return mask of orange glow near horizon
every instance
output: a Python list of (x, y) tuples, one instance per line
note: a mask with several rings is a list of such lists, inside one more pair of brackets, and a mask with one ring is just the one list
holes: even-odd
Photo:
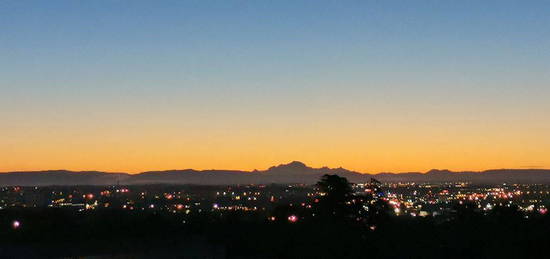
[(5, 139), (0, 155), (0, 172), (59, 169), (76, 170), (91, 170), (135, 173), (152, 170), (187, 169), (198, 169), (263, 170), (269, 167), (296, 160), (313, 167), (340, 167), (364, 173), (393, 172), (424, 172), (434, 168), (458, 171), (465, 170), (479, 171), (489, 169), (512, 168), (550, 168), (549, 138), (541, 138), (534, 134), (521, 134), (521, 128), (514, 129), (509, 127), (506, 132), (495, 132), (491, 129), (467, 128), (454, 129), (450, 127), (439, 129), (418, 126), (405, 130), (389, 125), (383, 128), (353, 126), (348, 128), (305, 126), (297, 130), (290, 126), (268, 127), (264, 130), (252, 129), (246, 127), (234, 128), (230, 126), (205, 130), (198, 128), (179, 133), (180, 128), (157, 128), (143, 127), (122, 132), (122, 128), (78, 130), (70, 131), (62, 129), (48, 131), (28, 130), (18, 138)]
[(518, 1), (498, 1), (499, 5), (436, 1), (409, 1), (410, 5), (392, 1), (358, 1), (353, 4), (330, 1), (315, 4), (278, 1), (251, 1), (213, 5), (207, 1), (147, 1), (130, 7), (118, 1), (87, 1), (52, 4), (48, 1), (0, 1), (0, 58), (0, 172), (63, 169), (77, 171), (89, 170), (136, 173), (150, 170), (193, 169), (264, 170), (272, 166), (298, 160), (312, 167), (344, 168), (365, 173), (392, 172), (424, 172), (434, 169), (478, 171), (507, 168), (550, 168), (550, 1), (532, 1), (524, 5)]

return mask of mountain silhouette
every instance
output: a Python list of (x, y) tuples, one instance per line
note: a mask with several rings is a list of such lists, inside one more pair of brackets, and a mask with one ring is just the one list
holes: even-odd
[(110, 173), (95, 171), (82, 171), (78, 172), (63, 170), (50, 170), (46, 171), (18, 172), (0, 173), (0, 186), (34, 186), (57, 185), (106, 185), (115, 184), (119, 181), (124, 180), (130, 177), (130, 175), (123, 173)]
[(110, 185), (121, 184), (125, 185), (146, 184), (181, 184), (214, 185), (257, 184), (286, 184), (295, 183), (312, 184), (317, 182), (323, 174), (335, 174), (346, 178), (351, 182), (359, 183), (366, 182), (372, 177), (384, 182), (455, 182), (459, 181), (483, 184), (508, 183), (550, 183), (550, 170), (540, 169), (506, 169), (490, 170), (479, 172), (455, 172), (447, 170), (431, 170), (425, 173), (414, 172), (404, 173), (389, 173), (365, 174), (341, 168), (312, 168), (299, 161), (294, 161), (289, 163), (270, 167), (266, 170), (243, 171), (235, 170), (199, 170), (189, 169), (181, 170), (149, 171), (136, 174), (118, 173), (111, 173), (95, 171), (84, 171), (78, 172), (63, 170), (35, 171), (27, 172), (12, 172), (0, 173), (0, 186), (34, 186), (57, 185)]

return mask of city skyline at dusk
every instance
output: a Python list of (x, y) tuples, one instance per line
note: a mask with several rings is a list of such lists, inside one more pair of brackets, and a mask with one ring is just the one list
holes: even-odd
[(549, 258), (550, 191), (550, 1), (488, 0), (484, 1), (398, 0), (280, 0), (276, 1), (146, 0), (42, 1), (0, 0), (0, 258), (210, 258), (214, 259), (409, 258)]

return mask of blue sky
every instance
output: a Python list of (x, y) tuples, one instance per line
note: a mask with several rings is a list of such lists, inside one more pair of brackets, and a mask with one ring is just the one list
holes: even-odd
[[(266, 166), (280, 160), (299, 160), (273, 143), (286, 138), (292, 145), (307, 139), (297, 148), (309, 163), (347, 166), (359, 170), (420, 170), (437, 166), (456, 168), (512, 167), (535, 163), (550, 167), (550, 161), (542, 156), (550, 154), (538, 145), (550, 143), (547, 114), (550, 109), (550, 1), (7, 1), (0, 2), (0, 119), (9, 125), (0, 130), (0, 142), (9, 147), (4, 169), (58, 167), (77, 168), (92, 167), (136, 170), (165, 165), (176, 166), (175, 160), (198, 167), (218, 166), (243, 169)], [(212, 128), (238, 135), (234, 141), (225, 141), (223, 134), (205, 148), (204, 154), (189, 157), (185, 154), (164, 162), (158, 157), (149, 165), (87, 163), (85, 158), (61, 160), (62, 153), (50, 155), (48, 151), (58, 144), (71, 151), (105, 138), (122, 139), (133, 132), (135, 139), (97, 146), (97, 151), (118, 149), (139, 139), (153, 140), (149, 132), (164, 132), (176, 142), (171, 150), (176, 153), (188, 145), (195, 150), (200, 148), (179, 135), (193, 135), (193, 139), (210, 139), (217, 134)], [(429, 166), (430, 157), (444, 156), (434, 150), (417, 159), (387, 151), (385, 159), (365, 153), (351, 141), (347, 146), (339, 146), (340, 137), (348, 132), (353, 139), (387, 138), (390, 143), (397, 138), (397, 127), (409, 128), (407, 138), (420, 140), (402, 147), (407, 150), (424, 149), (425, 138), (430, 149), (438, 146), (442, 141), (431, 142), (430, 134), (457, 137), (445, 157), (480, 148), (473, 144), (463, 146), (464, 140), (472, 137), (472, 144), (486, 138), (485, 163), (467, 161)], [(209, 153), (219, 145), (228, 147), (247, 142), (251, 147), (241, 154), (257, 162), (244, 163), (221, 149), (216, 157)], [(347, 156), (316, 153), (320, 143), (331, 144)], [(28, 164), (28, 155), (59, 159), (58, 164)], [(505, 156), (489, 147), (514, 138)], [(256, 149), (246, 136), (256, 136), (260, 143)], [(143, 144), (132, 147), (155, 150), (160, 147)], [(42, 151), (28, 152), (35, 143), (42, 145)], [(389, 161), (403, 161), (404, 166), (388, 165)], [(503, 130), (501, 138), (493, 137), (495, 129)], [(512, 163), (506, 163), (510, 157), (521, 157)], [(386, 144), (367, 142), (378, 148)], [(149, 152), (134, 157), (152, 157)], [(529, 135), (537, 138), (517, 140)], [(523, 142), (526, 150), (517, 151)], [(395, 150), (401, 146), (389, 143)]]

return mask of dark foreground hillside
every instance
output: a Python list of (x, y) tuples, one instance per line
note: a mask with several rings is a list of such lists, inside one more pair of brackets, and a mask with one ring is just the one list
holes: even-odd
[[(510, 258), (543, 258), (548, 256), (547, 246), (550, 242), (550, 216), (526, 217), (520, 213), (507, 209), (496, 211), (490, 216), (483, 216), (467, 209), (457, 211), (454, 219), (441, 222), (432, 218), (418, 218), (392, 217), (376, 226), (375, 230), (350, 222), (324, 222), (305, 219), (301, 222), (268, 221), (266, 216), (259, 213), (230, 213), (222, 216), (205, 213), (184, 219), (170, 214), (137, 213), (117, 210), (106, 210), (80, 214), (58, 209), (26, 209), (0, 211), (0, 257), (5, 258), (44, 258), (93, 256), (97, 258), (291, 258)], [(21, 227), (17, 229), (10, 228), (11, 220), (14, 216), (20, 219)]]
[[(383, 190), (381, 183), (374, 179), (366, 186), (367, 192), (356, 192), (346, 178), (335, 175), (324, 175), (312, 189), (272, 186), (270, 193), (278, 190), (291, 194), (290, 198), (264, 207), (225, 206), (215, 203), (212, 209), (196, 208), (181, 204), (170, 210), (152, 210), (163, 203), (160, 194), (155, 194), (154, 189), (164, 193), (164, 199), (174, 199), (170, 186), (153, 186), (136, 193), (146, 201), (147, 193), (158, 201), (145, 207), (138, 205), (143, 201), (131, 199), (122, 206), (120, 201), (128, 201), (127, 189), (117, 189), (110, 199), (82, 204), (75, 207), (34, 207), (19, 202), (19, 198), (27, 199), (51, 193), (68, 192), (64, 189), (44, 189), (27, 197), (23, 188), (15, 187), (6, 191), (5, 199), (12, 199), (11, 205), (0, 208), (0, 257), (5, 258), (548, 258), (547, 246), (550, 242), (550, 218), (545, 205), (523, 211), (506, 196), (488, 210), (473, 199), (451, 200), (445, 214), (430, 214), (422, 216), (414, 214), (399, 214), (388, 197), (391, 191)], [(211, 188), (201, 188), (202, 192), (181, 196), (189, 204), (210, 203), (205, 200)], [(260, 193), (255, 190), (243, 192), (238, 189), (230, 189), (237, 194), (236, 204), (241, 204), (243, 199), (257, 199), (251, 193)], [(311, 204), (295, 200), (301, 195), (313, 200)], [(502, 188), (489, 188), (489, 192), (500, 194)], [(521, 196), (521, 199), (541, 199), (536, 196)], [(538, 189), (528, 189), (532, 192), (544, 193)], [(85, 194), (90, 187), (80, 187)], [(79, 196), (73, 189), (69, 196)], [(95, 195), (88, 192), (82, 199)]]

